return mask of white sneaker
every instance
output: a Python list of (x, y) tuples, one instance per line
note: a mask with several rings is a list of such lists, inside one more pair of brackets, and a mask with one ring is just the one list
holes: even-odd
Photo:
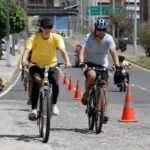
[(58, 116), (59, 114), (59, 110), (56, 104), (53, 104), (52, 112), (54, 116), (55, 115)]
[(29, 114), (28, 118), (29, 116), (29, 120), (33, 121), (37, 119), (37, 110), (35, 109), (33, 109)]

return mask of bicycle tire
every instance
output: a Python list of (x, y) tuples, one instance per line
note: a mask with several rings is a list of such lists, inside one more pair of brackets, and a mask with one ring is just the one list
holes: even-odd
[(43, 99), (42, 94), (41, 92), (39, 99), (39, 106), (38, 110), (39, 108), (38, 113), (38, 117), (37, 124), (39, 125), (39, 129), (40, 137), (44, 136), (43, 135), (43, 118), (41, 117), (42, 115), (43, 110), (42, 109), (42, 103)]
[(126, 82), (124, 82), (123, 87), (123, 92), (126, 92)]
[(27, 91), (27, 86), (28, 82), (27, 77), (24, 77), (24, 85), (23, 83), (25, 92)]
[(90, 97), (88, 101), (87, 108), (88, 122), (89, 130), (93, 130), (94, 126), (94, 119), (95, 121), (94, 116), (94, 97), (93, 90), (90, 95)]
[(25, 80), (24, 79), (24, 70), (22, 70), (21, 73), (21, 81)]
[(104, 107), (105, 101), (104, 90), (101, 88), (97, 88), (95, 92), (96, 96), (96, 104), (95, 102), (96, 106), (94, 106), (98, 109), (96, 109), (95, 118), (95, 129), (97, 134), (99, 134), (102, 130), (104, 116), (104, 112), (105, 106)]
[[(44, 94), (42, 102), (42, 112), (43, 114), (41, 115), (43, 123), (41, 124), (43, 124), (42, 129), (42, 133), (43, 143), (47, 143), (49, 139), (50, 129), (50, 122), (52, 110), (52, 88), (49, 92), (49, 90), (44, 91)], [(44, 115), (44, 112), (46, 112), (46, 115)], [(45, 121), (46, 118), (46, 123)]]

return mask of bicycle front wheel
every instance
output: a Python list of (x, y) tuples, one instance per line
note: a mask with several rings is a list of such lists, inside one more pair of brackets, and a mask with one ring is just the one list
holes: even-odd
[(95, 92), (96, 98), (96, 111), (95, 116), (96, 114), (95, 119), (95, 129), (97, 134), (99, 134), (102, 130), (104, 115), (105, 105), (104, 107), (105, 103), (105, 101), (104, 90), (101, 88), (97, 88)]
[(28, 81), (27, 77), (24, 77), (24, 87), (25, 93), (27, 91), (27, 87)]
[(93, 130), (94, 126), (94, 96), (93, 92), (91, 92), (89, 100), (88, 99), (87, 110), (88, 120), (89, 130)]
[(44, 91), (44, 94), (43, 99), (41, 103), (41, 107), (40, 120), (40, 129), (41, 127), (40, 131), (40, 135), (41, 135), (43, 139), (43, 143), (47, 143), (49, 139), (50, 129), (50, 122), (52, 110), (52, 91), (48, 92), (50, 91)]

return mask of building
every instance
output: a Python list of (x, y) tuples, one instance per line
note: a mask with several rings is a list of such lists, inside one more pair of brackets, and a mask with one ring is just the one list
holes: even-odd
[(140, 6), (140, 11), (141, 9), (140, 14), (140, 19), (142, 26), (146, 25), (148, 22), (148, 0), (142, 0)]
[(27, 4), (28, 9), (29, 8), (34, 8), (32, 9), (37, 8), (53, 8), (54, 6), (54, 1), (57, 1), (55, 0), (11, 0), (17, 3), (18, 5), (23, 6), (25, 5), (23, 4)]
[[(128, 19), (134, 19), (135, 15), (134, 17), (135, 5), (135, 0), (125, 0), (124, 3), (124, 5), (127, 16)], [(136, 16), (139, 21), (140, 21), (140, 11), (141, 13), (140, 7), (141, 9), (140, 4), (140, 0), (136, 0), (136, 6), (137, 16)]]

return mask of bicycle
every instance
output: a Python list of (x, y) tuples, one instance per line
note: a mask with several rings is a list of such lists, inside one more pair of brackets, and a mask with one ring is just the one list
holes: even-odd
[[(49, 82), (48, 77), (48, 73), (51, 68), (48, 66), (43, 67), (37, 66), (44, 71), (44, 76), (42, 79), (38, 74), (33, 77), (41, 83), (41, 85), (39, 95), (37, 110), (38, 110), (37, 123), (37, 124), (39, 127), (39, 132), (41, 138), (42, 136), (43, 142), (43, 143), (47, 143), (49, 139), (50, 130), (50, 126), (52, 115), (52, 86)], [(33, 64), (32, 66), (34, 66)]]
[[(88, 122), (89, 130), (93, 130), (95, 124), (95, 129), (97, 134), (98, 134), (102, 131), (102, 127), (104, 122), (105, 104), (105, 99), (103, 85), (105, 84), (101, 79), (101, 75), (103, 71), (112, 71), (111, 69), (96, 67), (88, 67), (89, 68), (95, 70), (97, 75), (92, 87), (91, 88), (89, 92), (89, 98), (86, 100), (88, 101), (86, 111), (88, 118)], [(86, 67), (85, 65), (84, 72), (87, 69), (87, 65)]]

